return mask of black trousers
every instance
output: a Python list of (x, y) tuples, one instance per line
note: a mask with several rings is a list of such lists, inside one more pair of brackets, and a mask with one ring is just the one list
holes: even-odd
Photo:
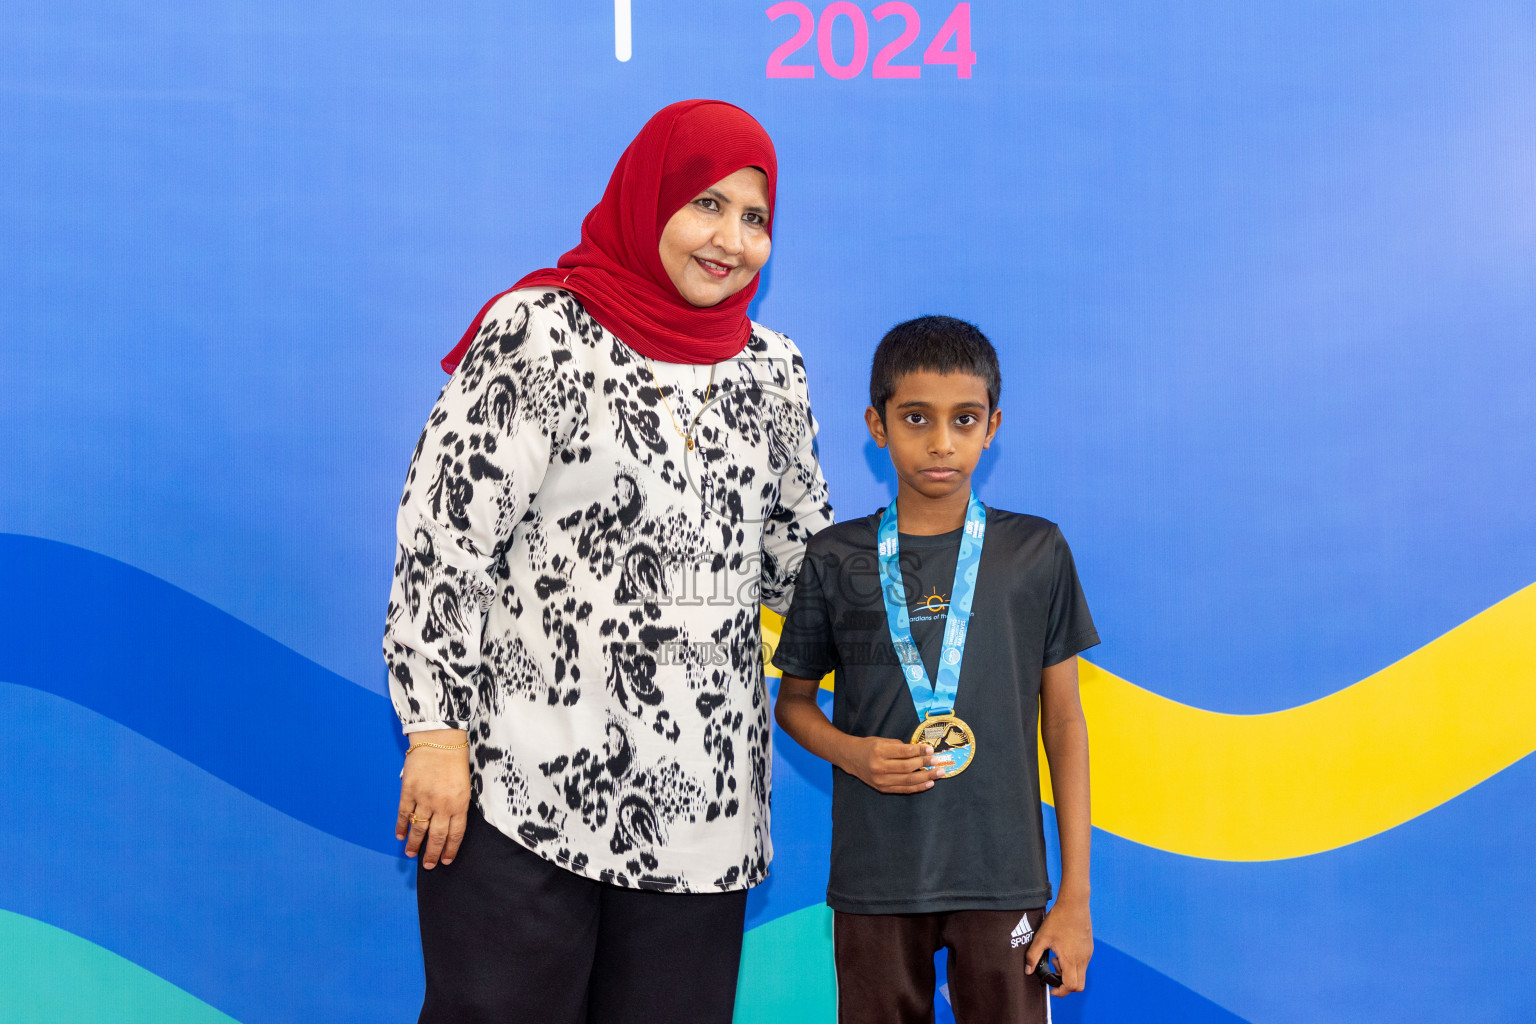
[(428, 1024), (730, 1024), (733, 1012), (747, 892), (685, 894), (642, 891), (602, 884), (562, 869), (533, 853), (492, 826), (472, 806), (465, 839), (453, 864), (418, 870), (418, 903), (427, 990), (419, 1021)]
[(958, 1024), (1048, 1024), (1049, 1014), (1047, 989), (1032, 975), (1025, 974), (1027, 943), (1013, 941), (1023, 917), (1032, 929), (1040, 926), (1044, 909), (955, 911), (946, 913), (861, 915), (838, 912), (833, 919), (840, 1024), (931, 1024), (934, 1020), (935, 971), (933, 958), (940, 948), (947, 948), (950, 998)]

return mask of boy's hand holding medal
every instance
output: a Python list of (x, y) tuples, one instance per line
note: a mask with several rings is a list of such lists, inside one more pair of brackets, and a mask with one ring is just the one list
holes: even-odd
[(935, 779), (944, 777), (944, 768), (934, 766), (937, 760), (931, 747), (883, 737), (850, 737), (846, 745), (846, 753), (837, 762), (842, 769), (882, 793), (907, 794), (922, 792), (932, 787)]

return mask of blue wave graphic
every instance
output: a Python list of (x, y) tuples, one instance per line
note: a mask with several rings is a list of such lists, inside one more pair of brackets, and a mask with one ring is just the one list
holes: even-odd
[(259, 800), (332, 835), (382, 853), (397, 854), (401, 847), (392, 834), (398, 801), (397, 775), (403, 748), (389, 702), (318, 665), (208, 603), (152, 575), (102, 555), (58, 542), (12, 534), (0, 536), (0, 678), (66, 697), (149, 738)]
[(94, 711), (37, 690), (0, 682), (0, 777), (7, 779), (6, 813), (26, 828), (26, 838), (0, 877), (0, 907), (66, 929), (124, 957), (246, 1024), (287, 1024), (303, 1020), (363, 1024), (414, 1020), (423, 989), (413, 894), (414, 863), (361, 848), (296, 821)]

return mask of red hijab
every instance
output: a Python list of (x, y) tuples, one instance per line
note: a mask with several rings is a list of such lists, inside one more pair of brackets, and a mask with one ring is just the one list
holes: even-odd
[[(776, 154), (768, 134), (748, 113), (732, 105), (715, 100), (688, 100), (669, 105), (650, 118), (619, 159), (603, 197), (583, 221), (580, 243), (560, 258), (556, 267), (533, 271), (508, 290), (544, 285), (566, 289), (578, 296), (587, 312), (604, 328), (647, 357), (674, 363), (714, 363), (733, 357), (745, 347), (752, 332), (746, 311), (757, 289), (757, 278), (732, 296), (711, 307), (695, 307), (682, 298), (663, 268), (658, 249), (662, 231), (670, 217), (707, 187), (745, 167), (758, 167), (766, 174), (770, 236), (776, 185)], [(505, 291), (486, 304), (452, 352), (441, 363), (452, 374), (479, 330), (484, 316)]]

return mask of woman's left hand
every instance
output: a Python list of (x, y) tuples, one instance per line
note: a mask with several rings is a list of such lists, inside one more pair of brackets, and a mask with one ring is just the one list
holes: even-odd
[(449, 865), (456, 855), (465, 832), (470, 796), (469, 749), (442, 750), (418, 744), (431, 743), (454, 747), (466, 742), (467, 734), (462, 730), (434, 730), (409, 734), (408, 739), (414, 749), (407, 755), (402, 775), (401, 796), (396, 828), (397, 839), (407, 840), (406, 855), (411, 858), (421, 851), (423, 868), (431, 870), (440, 861)]

